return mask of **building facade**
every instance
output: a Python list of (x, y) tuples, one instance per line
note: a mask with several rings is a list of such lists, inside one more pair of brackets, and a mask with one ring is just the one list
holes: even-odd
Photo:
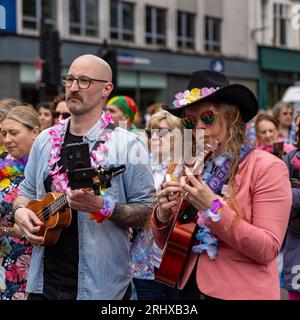
[[(281, 34), (274, 40), (272, 29), (283, 31), (281, 11), (273, 11), (273, 0), (184, 0), (128, 0), (124, 1), (114, 0), (10, 0), (8, 4), (15, 5), (15, 31), (0, 30), (0, 74), (0, 97), (12, 96), (36, 103), (39, 98), (36, 88), (36, 76), (35, 61), (39, 53), (39, 37), (42, 17), (48, 26), (59, 31), (61, 43), (60, 52), (62, 67), (61, 73), (65, 73), (72, 60), (78, 56), (85, 53), (100, 54), (104, 41), (117, 50), (117, 85), (119, 94), (127, 94), (134, 98), (142, 110), (151, 103), (160, 101), (170, 103), (175, 93), (186, 87), (191, 72), (200, 69), (208, 69), (224, 72), (232, 82), (239, 82), (245, 84), (258, 96), (269, 86), (268, 77), (273, 71), (260, 62), (259, 58), (267, 47), (281, 48), (285, 38)], [(288, 33), (283, 49), (298, 52), (300, 39), (299, 31), (293, 30), (293, 34)], [(288, 5), (290, 13), (295, 1), (279, 0), (284, 5)], [(261, 108), (265, 106), (264, 99), (260, 98)], [(49, 97), (56, 92), (49, 90)], [(299, 78), (296, 71), (294, 78)], [(273, 19), (277, 24), (272, 25)]]
[(277, 101), (281, 99), (285, 90), (296, 82), (300, 80), (300, 0), (262, 0), (259, 14), (261, 18), (257, 36), (257, 58), (259, 66), (259, 81), (258, 94), (260, 106), (264, 108), (272, 107)]

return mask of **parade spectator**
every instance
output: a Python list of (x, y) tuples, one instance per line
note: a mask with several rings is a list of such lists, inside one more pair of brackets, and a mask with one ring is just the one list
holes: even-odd
[(147, 126), (149, 121), (150, 121), (151, 116), (155, 114), (156, 112), (163, 111), (162, 106), (163, 103), (159, 102), (155, 102), (147, 107), (146, 112), (144, 116), (146, 126)]
[(53, 103), (48, 101), (43, 101), (45, 102), (40, 102), (36, 107), (36, 109), (39, 115), (39, 118), (41, 130), (43, 130), (50, 127), (54, 125), (54, 118), (53, 113), (55, 109), (54, 108)]
[(71, 116), (71, 114), (67, 105), (64, 92), (62, 93), (54, 99), (54, 110), (55, 110), (53, 114), (55, 120), (55, 124), (56, 123), (62, 120), (66, 119)]
[(294, 107), (282, 101), (278, 101), (273, 107), (273, 115), (278, 122), (279, 124), (279, 137), (283, 138), (285, 143), (291, 144), (295, 143), (296, 139), (296, 126), (294, 120), (293, 122), (294, 112)]
[(111, 114), (114, 125), (119, 126), (126, 130), (130, 131), (132, 133), (136, 134), (141, 141), (146, 147), (147, 143), (147, 137), (143, 129), (138, 129), (134, 123), (136, 123), (138, 119), (138, 108), (134, 100), (127, 96), (115, 96), (110, 99), (107, 104), (105, 110)]
[(274, 144), (277, 142), (282, 142), (283, 152), (282, 156), (291, 151), (295, 149), (295, 147), (289, 144), (285, 143), (282, 137), (279, 137), (279, 125), (276, 119), (272, 116), (263, 112), (262, 114), (258, 115), (255, 122), (256, 142), (256, 147), (257, 149), (266, 151), (270, 153), (276, 153), (276, 150), (274, 150)]
[(0, 161), (1, 165), (0, 174), (0, 193), (1, 197), (0, 210), (0, 222), (5, 225), (11, 225), (11, 227), (0, 227), (0, 300), (23, 300), (28, 297), (25, 293), (26, 283), (32, 249), (31, 245), (27, 239), (23, 237), (18, 228), (12, 225), (12, 209), (13, 200), (16, 198), (19, 192), (19, 184), (24, 178), (24, 171), (32, 145), (40, 130), (40, 126), (37, 112), (33, 108), (26, 106), (16, 106), (1, 120), (2, 134), (5, 145), (8, 151), (8, 155)]
[[(263, 114), (258, 115), (255, 122), (256, 140), (256, 148), (273, 154), (277, 156), (281, 159), (289, 152), (296, 148), (292, 145), (288, 144), (284, 142), (283, 138), (279, 137), (279, 125), (276, 119), (272, 115), (265, 113), (261, 113)], [(283, 266), (283, 248), (285, 243), (284, 241), (278, 257), (278, 264), (280, 285), (282, 289), (285, 287), (284, 283), (283, 272), (282, 274)]]
[(289, 300), (300, 300), (300, 287), (299, 283), (300, 275), (300, 208), (300, 139), (300, 126), (299, 124), (297, 134), (297, 143), (296, 147), (297, 149), (287, 154), (284, 160), (288, 168), (291, 181), (292, 181), (292, 205), (289, 222), (283, 254), (283, 268), (284, 284), (288, 294)]
[[(155, 190), (150, 168), (147, 164), (147, 152), (135, 135), (111, 125), (111, 115), (102, 111), (113, 88), (111, 68), (105, 61), (93, 55), (84, 55), (75, 59), (69, 69), (68, 74), (63, 77), (63, 83), (66, 88), (66, 99), (71, 117), (42, 132), (33, 145), (25, 172), (25, 178), (20, 187), (20, 193), (14, 204), (15, 221), (24, 235), (35, 245), (42, 245), (46, 239), (35, 234), (43, 223), (31, 210), (24, 208), (30, 199), (42, 198), (46, 192), (54, 191), (64, 193), (72, 212), (72, 219), (69, 227), (61, 231), (58, 241), (54, 245), (34, 247), (30, 267), (27, 288), (30, 300), (54, 300), (58, 299), (69, 300), (77, 299), (82, 300), (90, 299), (95, 300), (128, 299), (130, 294), (130, 284), (129, 227), (143, 227), (151, 212)], [(125, 164), (126, 168), (125, 172), (111, 180), (112, 186), (97, 196), (91, 190), (69, 190), (63, 149), (66, 144), (88, 142), (91, 152), (91, 162), (95, 167), (112, 165)]]
[[(153, 240), (153, 236), (151, 228), (151, 219), (137, 235), (131, 246), (131, 272), (138, 299), (141, 300), (176, 300), (180, 299), (179, 290), (170, 287), (159, 282), (155, 281), (155, 269), (159, 267), (162, 253), (160, 249)], [(149, 140), (150, 160), (156, 189), (158, 189), (165, 178), (166, 173), (170, 174), (176, 168), (170, 165), (174, 163), (174, 130), (182, 131), (182, 127), (180, 119), (172, 115), (168, 112), (163, 110), (152, 115), (146, 129)], [(166, 167), (170, 164), (169, 169)]]
[(182, 197), (193, 205), (198, 212), (197, 222), (199, 227), (196, 237), (200, 242), (195, 241), (177, 286), (182, 289), (181, 299), (280, 299), (280, 290), (278, 277), (277, 258), (286, 231), (291, 203), (291, 193), (287, 168), (282, 161), (274, 156), (243, 143), (245, 124), (254, 117), (258, 109), (257, 99), (247, 87), (239, 84), (231, 84), (223, 74), (211, 71), (198, 71), (193, 73), (186, 91), (176, 94), (172, 107), (164, 106), (171, 113), (182, 118), (184, 126), (193, 130), (193, 134), (196, 139), (196, 129), (203, 130), (205, 149), (212, 151), (212, 146), (218, 147), (206, 163), (201, 176), (195, 177), (190, 166), (185, 166), (185, 175), (180, 177), (179, 181), (164, 182), (158, 193), (158, 205), (153, 211), (153, 234), (156, 242), (162, 249), (166, 242), (172, 223), (178, 212), (178, 208)]
[(6, 148), (4, 143), (3, 138), (1, 134), (1, 122), (2, 120), (12, 108), (21, 104), (22, 103), (17, 100), (10, 98), (5, 98), (0, 100), (0, 157), (4, 158), (7, 154)]
[(137, 117), (138, 115), (138, 108), (134, 100), (131, 98), (127, 96), (115, 96), (110, 99), (107, 104), (106, 109), (111, 115), (114, 123), (116, 126), (120, 126), (121, 122), (122, 122), (126, 125), (126, 129), (132, 132), (136, 133), (137, 129), (137, 128), (133, 123)]

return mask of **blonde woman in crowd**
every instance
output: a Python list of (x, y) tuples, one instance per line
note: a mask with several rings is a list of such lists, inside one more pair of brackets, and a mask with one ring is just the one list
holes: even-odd
[[(145, 228), (138, 233), (131, 247), (131, 272), (138, 299), (141, 300), (176, 300), (180, 298), (178, 290), (155, 281), (155, 270), (159, 267), (161, 259), (161, 250), (153, 240), (151, 228), (151, 220), (145, 227)], [(158, 189), (165, 178), (165, 174), (174, 168), (171, 164), (174, 160), (174, 135), (176, 130), (180, 132), (182, 131), (181, 121), (166, 111), (162, 110), (152, 115), (147, 126), (146, 131), (148, 138), (148, 144), (150, 152), (151, 167), (156, 189)]]
[(38, 114), (32, 107), (24, 106), (17, 106), (7, 113), (1, 121), (2, 134), (4, 143), (9, 155), (0, 160), (0, 225), (10, 225), (10, 227), (4, 226), (0, 227), (0, 300), (22, 300), (26, 299), (25, 288), (26, 290), (26, 281), (32, 249), (31, 245), (26, 238), (23, 237), (16, 225), (13, 225), (13, 217), (12, 206), (14, 199), (18, 196), (20, 182), (24, 179), (24, 171), (32, 145), (40, 130), (39, 118)]

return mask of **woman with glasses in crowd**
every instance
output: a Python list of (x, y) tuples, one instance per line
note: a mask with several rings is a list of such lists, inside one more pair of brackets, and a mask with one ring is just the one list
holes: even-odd
[[(165, 181), (157, 194), (158, 204), (153, 211), (153, 230), (155, 242), (163, 249), (173, 225), (173, 220), (177, 218), (183, 199), (192, 205), (196, 213), (193, 221), (196, 225), (196, 235), (191, 234), (192, 245), (176, 284), (181, 290), (181, 299), (280, 299), (280, 290), (278, 277), (277, 258), (286, 230), (291, 202), (291, 193), (287, 169), (283, 162), (271, 154), (257, 150), (243, 143), (245, 124), (254, 117), (258, 109), (257, 99), (247, 87), (237, 84), (231, 84), (223, 74), (211, 71), (198, 71), (193, 73), (186, 91), (176, 94), (172, 107), (164, 106), (165, 109), (182, 119), (185, 126), (190, 129), (197, 143), (199, 129), (203, 136), (206, 161), (203, 169), (196, 164), (204, 157), (200, 154), (195, 163), (186, 164), (184, 168), (185, 175), (179, 176), (177, 181)], [(170, 265), (174, 268), (175, 261), (170, 261)]]
[(53, 115), (55, 122), (56, 123), (57, 123), (62, 120), (69, 118), (71, 115), (67, 106), (64, 93), (62, 93), (54, 99), (54, 110)]
[[(133, 279), (133, 283), (139, 300), (175, 300), (180, 299), (178, 290), (155, 281), (155, 270), (159, 267), (161, 259), (161, 250), (153, 240), (151, 225), (151, 220), (144, 228), (138, 233), (131, 246), (131, 274)], [(182, 130), (181, 121), (166, 111), (161, 111), (152, 115), (148, 123), (146, 130), (148, 138), (148, 145), (150, 153), (150, 160), (156, 189), (158, 189), (165, 178), (165, 174), (172, 172), (172, 165), (167, 165), (174, 163), (174, 136), (176, 130), (180, 134)]]
[(8, 225), (0, 227), (0, 300), (23, 300), (27, 298), (25, 293), (26, 287), (26, 281), (32, 249), (32, 247), (28, 240), (22, 236), (17, 226), (13, 224), (13, 218), (12, 205), (19, 192), (19, 185), (24, 178), (24, 171), (32, 145), (40, 130), (40, 126), (38, 113), (31, 107), (27, 106), (16, 106), (10, 111), (4, 117), (1, 121), (1, 131), (8, 154), (5, 159), (0, 159), (0, 225)]
[(295, 143), (296, 139), (296, 126), (294, 120), (294, 108), (293, 106), (282, 101), (278, 101), (273, 107), (273, 115), (278, 122), (279, 133), (279, 137), (283, 138), (284, 142), (290, 144), (291, 144)]

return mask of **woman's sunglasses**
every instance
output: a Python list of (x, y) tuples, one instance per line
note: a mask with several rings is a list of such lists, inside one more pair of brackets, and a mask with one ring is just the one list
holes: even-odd
[(63, 112), (61, 113), (57, 111), (56, 111), (54, 112), (53, 113), (53, 117), (55, 118), (59, 118), (60, 115), (62, 115), (63, 119), (66, 119), (71, 116), (71, 113), (67, 112)]
[(187, 116), (183, 118), (182, 119), (182, 125), (187, 129), (194, 129), (196, 126), (199, 119), (201, 120), (201, 122), (208, 126), (212, 125), (214, 122), (218, 113), (212, 110), (208, 110), (203, 112), (199, 115), (197, 117), (193, 116)]
[(153, 128), (151, 129), (145, 130), (146, 134), (147, 134), (148, 138), (151, 138), (151, 134), (153, 136), (155, 134), (159, 136), (157, 137), (164, 137), (168, 135), (171, 130), (167, 128)]

